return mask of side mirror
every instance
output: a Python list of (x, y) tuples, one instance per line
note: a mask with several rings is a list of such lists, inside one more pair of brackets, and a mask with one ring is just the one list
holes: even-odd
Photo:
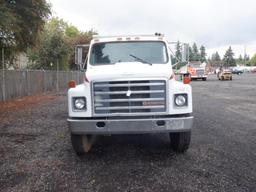
[(89, 48), (89, 44), (86, 44), (82, 45), (77, 45), (75, 48), (75, 64), (80, 66), (81, 69), (82, 67), (85, 62), (88, 52)]
[[(183, 64), (188, 62), (189, 58), (189, 45), (188, 43), (184, 43), (179, 41), (177, 42), (168, 42), (169, 46), (170, 47), (168, 47), (171, 52), (171, 56), (172, 62), (173, 63), (172, 67), (174, 67), (176, 66), (176, 69), (178, 64)], [(177, 49), (179, 49), (179, 53), (180, 53), (178, 57), (177, 58), (176, 53)], [(172, 49), (171, 47), (172, 45)]]

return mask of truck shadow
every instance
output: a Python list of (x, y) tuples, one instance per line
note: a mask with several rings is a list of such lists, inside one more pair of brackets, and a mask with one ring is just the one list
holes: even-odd
[(136, 160), (151, 161), (149, 162), (156, 161), (162, 161), (168, 159), (173, 156), (177, 155), (171, 148), (170, 142), (168, 134), (143, 134), (139, 135), (122, 135), (102, 136), (98, 136), (91, 150), (88, 154), (78, 157), (82, 161), (88, 162), (100, 160), (106, 160), (110, 159), (117, 160), (121, 162), (123, 161)]

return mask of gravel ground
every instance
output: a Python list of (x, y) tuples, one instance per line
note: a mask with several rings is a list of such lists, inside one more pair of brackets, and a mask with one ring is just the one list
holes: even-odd
[(63, 95), (40, 101), (40, 104), (23, 105), (15, 108), (1, 108), (0, 113), (0, 191), (116, 191), (222, 191), (256, 191), (256, 102), (255, 98), (256, 92), (256, 74), (235, 76), (233, 81), (218, 81), (215, 76), (210, 77), (208, 81), (192, 81), (195, 116), (191, 146), (186, 154), (175, 154), (169, 147), (169, 140), (167, 134), (141, 135), (105, 136), (98, 137), (90, 154), (83, 157), (77, 157), (72, 149), (69, 132), (66, 121), (67, 115), (66, 97)]

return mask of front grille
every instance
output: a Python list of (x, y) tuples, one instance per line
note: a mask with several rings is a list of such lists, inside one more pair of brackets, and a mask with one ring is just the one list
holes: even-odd
[(94, 82), (93, 85), (93, 109), (95, 115), (108, 115), (123, 114), (127, 115), (134, 114), (151, 114), (162, 113), (166, 112), (166, 80), (141, 80), (139, 81), (116, 81)]
[(202, 69), (198, 69), (197, 71), (196, 69), (197, 76), (203, 76), (204, 74), (204, 70)]

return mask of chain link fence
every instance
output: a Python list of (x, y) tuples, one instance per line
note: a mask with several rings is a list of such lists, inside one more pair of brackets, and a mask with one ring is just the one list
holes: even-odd
[(0, 70), (0, 101), (4, 101), (16, 98), (33, 95), (50, 92), (55, 92), (64, 91), (68, 88), (67, 85), (69, 80), (74, 80), (78, 83), (82, 82), (83, 73), (79, 71), (48, 71), (38, 70), (34, 71), (30, 70)]

